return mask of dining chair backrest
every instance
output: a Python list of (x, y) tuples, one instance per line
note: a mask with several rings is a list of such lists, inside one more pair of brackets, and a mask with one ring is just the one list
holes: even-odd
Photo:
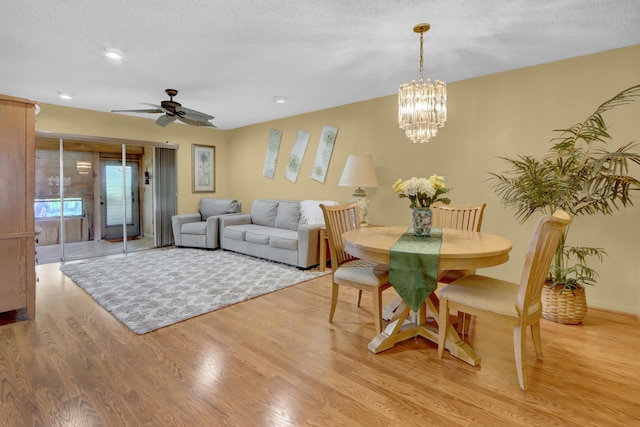
[(329, 243), (332, 270), (335, 271), (338, 267), (346, 262), (357, 259), (345, 251), (342, 239), (342, 234), (347, 231), (360, 227), (360, 217), (358, 207), (355, 202), (351, 202), (333, 206), (320, 204), (324, 216), (326, 231)]
[(541, 297), (542, 289), (557, 248), (561, 241), (567, 226), (572, 220), (571, 216), (564, 211), (558, 210), (551, 216), (543, 216), (538, 222), (526, 256), (518, 291), (516, 307), (520, 315), (520, 323), (526, 326), (528, 317), (541, 315), (542, 308)]
[(479, 205), (447, 205), (440, 202), (437, 202), (431, 205), (432, 215), (432, 227), (449, 228), (473, 231), (480, 231), (482, 223), (483, 215), (486, 203)]

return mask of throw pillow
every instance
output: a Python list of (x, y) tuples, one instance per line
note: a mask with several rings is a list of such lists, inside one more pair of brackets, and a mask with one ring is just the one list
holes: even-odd
[(338, 204), (338, 202), (328, 200), (324, 201), (316, 200), (305, 200), (300, 202), (301, 222), (304, 224), (324, 224), (324, 217), (322, 211), (318, 205), (322, 204), (329, 206), (333, 206)]

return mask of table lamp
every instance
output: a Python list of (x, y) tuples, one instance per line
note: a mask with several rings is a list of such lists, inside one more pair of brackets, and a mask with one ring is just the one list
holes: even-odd
[(367, 219), (368, 208), (370, 202), (366, 195), (363, 187), (378, 187), (378, 181), (376, 176), (374, 163), (371, 155), (361, 155), (351, 154), (347, 159), (343, 172), (338, 185), (345, 186), (357, 187), (349, 201), (357, 203), (360, 215), (361, 226), (368, 226)]

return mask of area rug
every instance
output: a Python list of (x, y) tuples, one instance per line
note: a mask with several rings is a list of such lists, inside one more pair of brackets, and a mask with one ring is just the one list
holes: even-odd
[(89, 294), (93, 299), (136, 334), (142, 334), (215, 310), (318, 277), (329, 273), (315, 270), (303, 270), (293, 267), (231, 252), (180, 248), (178, 249), (154, 250), (133, 253), (122, 257), (91, 260), (65, 264), (60, 267), (61, 271)]

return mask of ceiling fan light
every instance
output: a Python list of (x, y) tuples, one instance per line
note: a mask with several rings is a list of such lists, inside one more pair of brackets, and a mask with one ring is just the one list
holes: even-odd
[(123, 59), (124, 55), (123, 51), (120, 50), (115, 48), (104, 48), (103, 51), (104, 55), (109, 59), (117, 61), (119, 61)]

